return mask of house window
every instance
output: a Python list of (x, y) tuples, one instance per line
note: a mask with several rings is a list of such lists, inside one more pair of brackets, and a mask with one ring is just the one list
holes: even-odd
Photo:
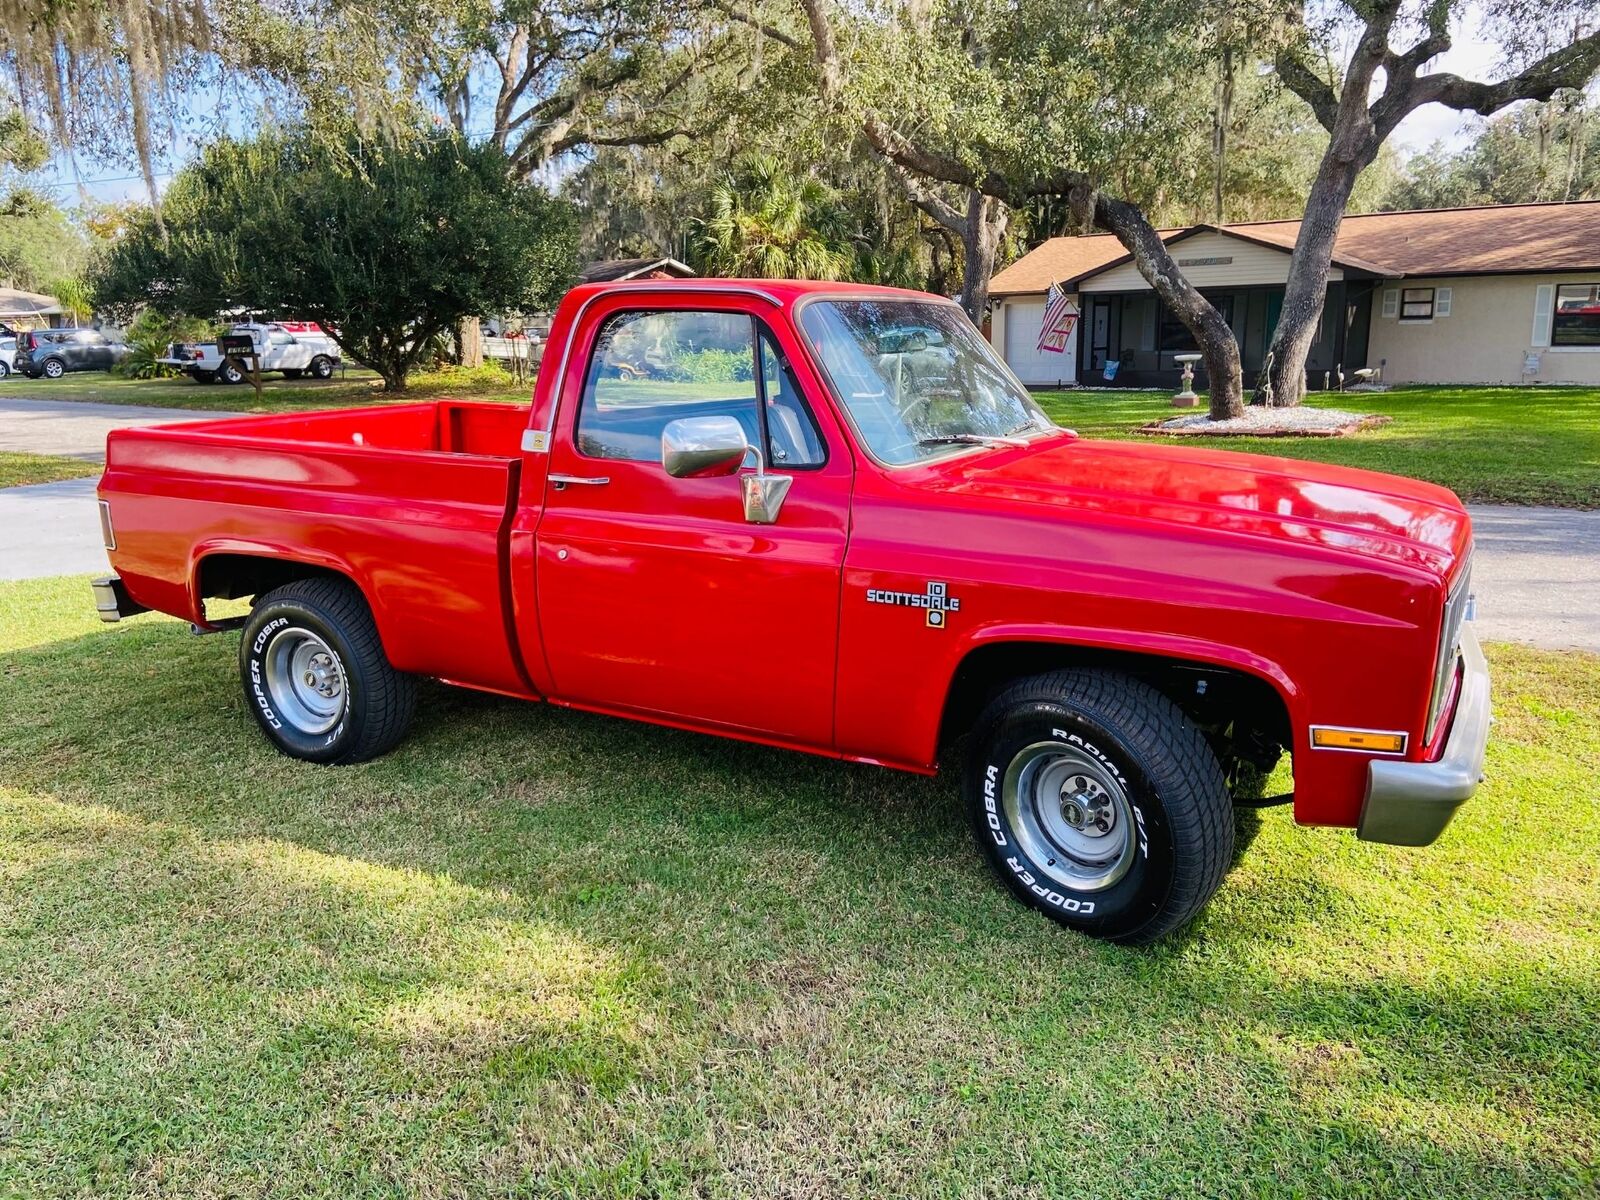
[(1551, 344), (1557, 346), (1600, 347), (1600, 284), (1579, 284), (1558, 286), (1551, 333)]
[[(1177, 315), (1163, 304), (1161, 311), (1159, 326), (1159, 350), (1163, 352), (1191, 352), (1197, 349), (1193, 336)], [(1228, 325), (1233, 325), (1233, 294), (1206, 296)]]
[(1401, 292), (1400, 318), (1401, 322), (1422, 322), (1431, 321), (1435, 314), (1435, 288), (1405, 288)]

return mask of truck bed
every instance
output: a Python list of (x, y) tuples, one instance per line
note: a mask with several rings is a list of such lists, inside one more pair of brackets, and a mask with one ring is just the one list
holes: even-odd
[(516, 652), (511, 623), (506, 548), (520, 475), (519, 445), (530, 407), (442, 399), (434, 402), (215, 420), (113, 431), (100, 495), (108, 503), (116, 543), (115, 564), (132, 598), (147, 607), (206, 623), (205, 598), (251, 591), (219, 587), (218, 580), (239, 573), (239, 559), (305, 561), (346, 574), (364, 588), (391, 660), (400, 669), (521, 696), (533, 694)]

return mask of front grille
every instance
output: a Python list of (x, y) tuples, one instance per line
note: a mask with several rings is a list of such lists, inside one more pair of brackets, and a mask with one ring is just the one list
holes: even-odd
[(1453, 682), (1459, 655), (1460, 631), (1469, 604), (1472, 567), (1470, 550), (1468, 560), (1446, 600), (1441, 627), (1441, 635), (1436, 657), (1432, 690), (1425, 732), (1430, 741), (1435, 732), (1441, 709), (1448, 695)]

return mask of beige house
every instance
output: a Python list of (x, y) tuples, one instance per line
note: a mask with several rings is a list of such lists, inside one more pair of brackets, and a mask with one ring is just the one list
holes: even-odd
[[(1385, 383), (1567, 383), (1600, 385), (1600, 201), (1353, 215), (1345, 218), (1333, 257), (1322, 325), (1308, 363), (1308, 384), (1319, 389), (1361, 367), (1379, 368)], [(1022, 380), (1032, 385), (1167, 386), (1176, 383), (1180, 369), (1173, 356), (1194, 349), (1188, 331), (1164, 308), (1114, 236), (1053, 238), (993, 277), (993, 341)], [(1276, 221), (1162, 231), (1178, 264), (1228, 319), (1241, 346), (1247, 381), (1260, 369), (1278, 318), (1298, 221)], [(1046, 292), (1053, 281), (1072, 292), (1082, 315), (1062, 353), (1037, 348)]]

